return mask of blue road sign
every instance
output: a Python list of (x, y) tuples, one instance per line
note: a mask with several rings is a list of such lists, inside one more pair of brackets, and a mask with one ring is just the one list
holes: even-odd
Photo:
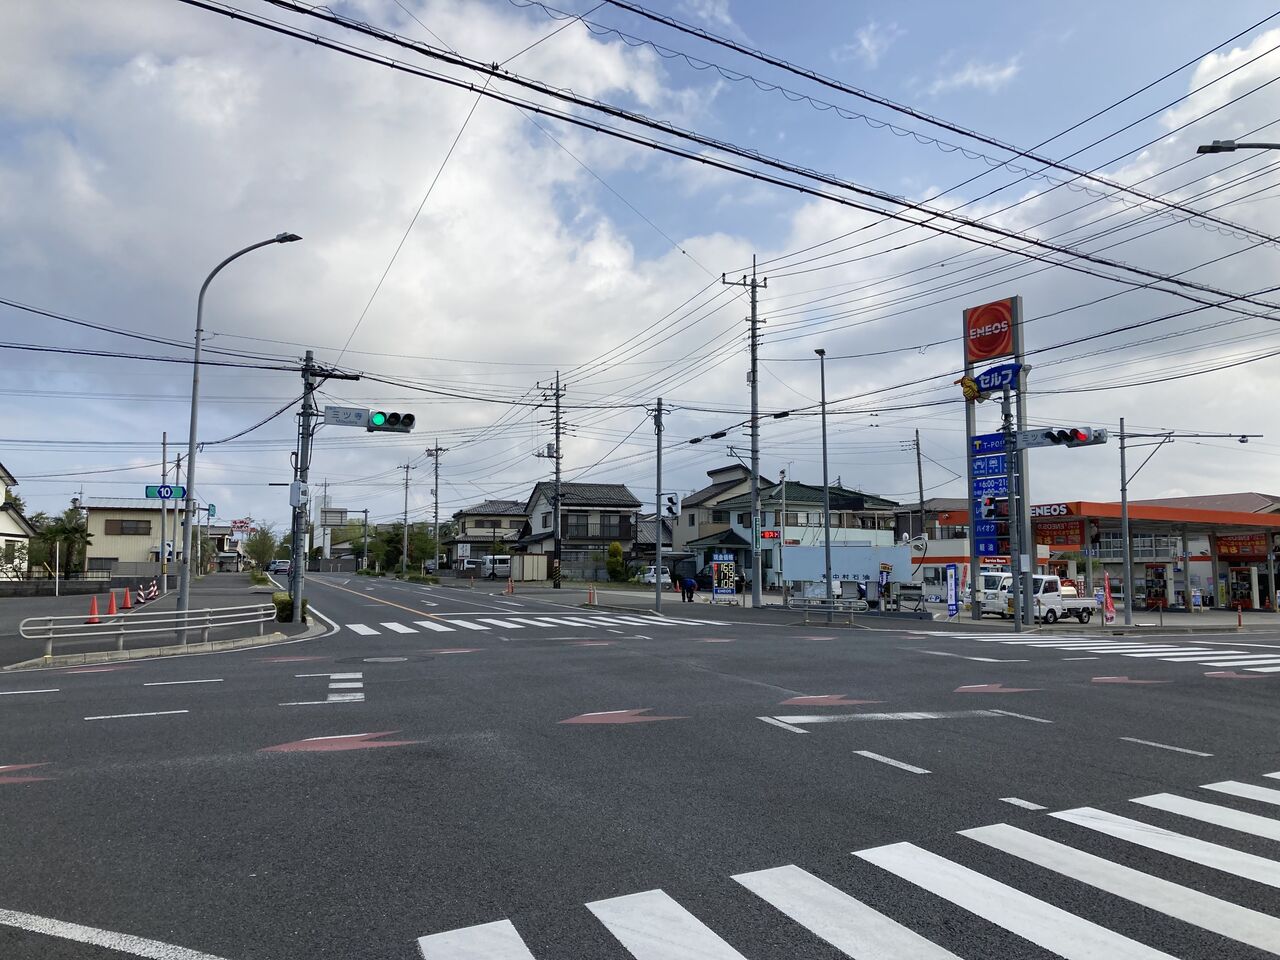
[(971, 456), (978, 456), (1004, 452), (1006, 448), (1004, 433), (990, 433), (992, 434), (976, 435), (969, 438), (969, 452)]
[(1009, 363), (992, 367), (978, 374), (975, 379), (980, 390), (984, 393), (1002, 389), (1006, 386), (1013, 390), (1018, 389), (1018, 375), (1023, 365), (1017, 363)]
[(972, 458), (972, 470), (974, 479), (1006, 475), (1008, 467), (1006, 454), (1001, 453), (982, 456), (976, 456)]

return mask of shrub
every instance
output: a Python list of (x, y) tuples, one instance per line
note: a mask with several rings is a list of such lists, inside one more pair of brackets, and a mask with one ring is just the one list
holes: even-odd
[(623, 554), (623, 549), (620, 543), (615, 541), (609, 544), (606, 562), (606, 570), (611, 581), (620, 582), (626, 579), (626, 564)]
[(256, 586), (264, 586), (269, 584), (269, 578), (262, 570), (254, 569), (249, 572), (251, 583)]
[[(276, 610), (276, 622), (291, 622), (293, 614), (293, 604), (289, 592), (274, 592), (272, 597)], [(309, 606), (309, 598), (303, 597), (303, 622), (306, 622)]]

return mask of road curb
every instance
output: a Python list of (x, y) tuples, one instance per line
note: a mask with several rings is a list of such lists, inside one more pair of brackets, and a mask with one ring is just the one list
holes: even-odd
[(313, 617), (313, 622), (303, 634), (292, 637), (278, 631), (263, 635), (212, 641), (125, 650), (100, 651), (35, 658), (3, 667), (4, 672), (59, 667), (105, 664), (130, 661), (264, 647), (310, 639), (328, 631), (328, 626)]

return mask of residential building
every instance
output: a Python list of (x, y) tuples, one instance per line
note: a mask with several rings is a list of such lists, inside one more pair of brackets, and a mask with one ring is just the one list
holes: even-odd
[(678, 523), (673, 531), (673, 550), (682, 554), (690, 552), (689, 544), (727, 531), (730, 526), (729, 511), (720, 508), (721, 502), (750, 491), (750, 469), (739, 463), (707, 471), (711, 484), (682, 498), (680, 505), (681, 512)]
[[(600, 579), (606, 576), (605, 561), (609, 544), (619, 542), (625, 556), (633, 553), (638, 510), (642, 504), (624, 484), (562, 483), (560, 501), (561, 575), (573, 578)], [(536, 484), (525, 505), (526, 520), (517, 548), (530, 553), (550, 554), (554, 553), (554, 483), (544, 481)]]
[(9, 491), (18, 484), (16, 479), (0, 464), (0, 484), (5, 492), (0, 507), (0, 579), (23, 579), (27, 569), (27, 550), (31, 539), (37, 533), (16, 505), (8, 502)]
[[(141, 498), (86, 498), (80, 505), (85, 512), (88, 531), (92, 539), (86, 550), (86, 570), (101, 571), (122, 576), (142, 576), (158, 574), (161, 551), (161, 505), (167, 501)], [(167, 515), (164, 540), (168, 542), (171, 559), (181, 559), (181, 524), (184, 514), (183, 503), (179, 500), (176, 513), (171, 509)]]
[[(969, 534), (969, 518), (970, 502), (963, 498), (929, 498), (924, 501), (924, 534), (929, 541), (966, 539)], [(920, 503), (902, 504), (896, 511), (895, 532), (900, 540), (917, 537), (921, 534)]]
[(443, 539), (440, 546), (449, 566), (455, 566), (459, 559), (509, 552), (517, 541), (528, 517), (524, 502), (513, 500), (491, 499), (455, 512), (452, 517), (456, 524), (456, 532), (453, 536)]
[[(628, 558), (636, 565), (654, 563), (656, 558), (655, 539), (655, 532), (657, 528), (654, 513), (640, 515), (637, 525), (632, 550)], [(673, 547), (673, 529), (676, 525), (676, 518), (663, 518), (661, 523), (664, 564), (669, 570), (675, 561), (681, 558), (684, 554), (677, 554)]]

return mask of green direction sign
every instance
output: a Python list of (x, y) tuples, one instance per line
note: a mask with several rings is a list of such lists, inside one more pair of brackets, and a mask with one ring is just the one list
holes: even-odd
[(210, 503), (207, 508), (208, 517), (213, 518), (216, 514), (216, 508), (214, 504)]
[(145, 489), (145, 496), (149, 499), (161, 499), (165, 500), (176, 499), (184, 499), (186, 495), (186, 488), (182, 486), (164, 484), (166, 485), (148, 485)]

